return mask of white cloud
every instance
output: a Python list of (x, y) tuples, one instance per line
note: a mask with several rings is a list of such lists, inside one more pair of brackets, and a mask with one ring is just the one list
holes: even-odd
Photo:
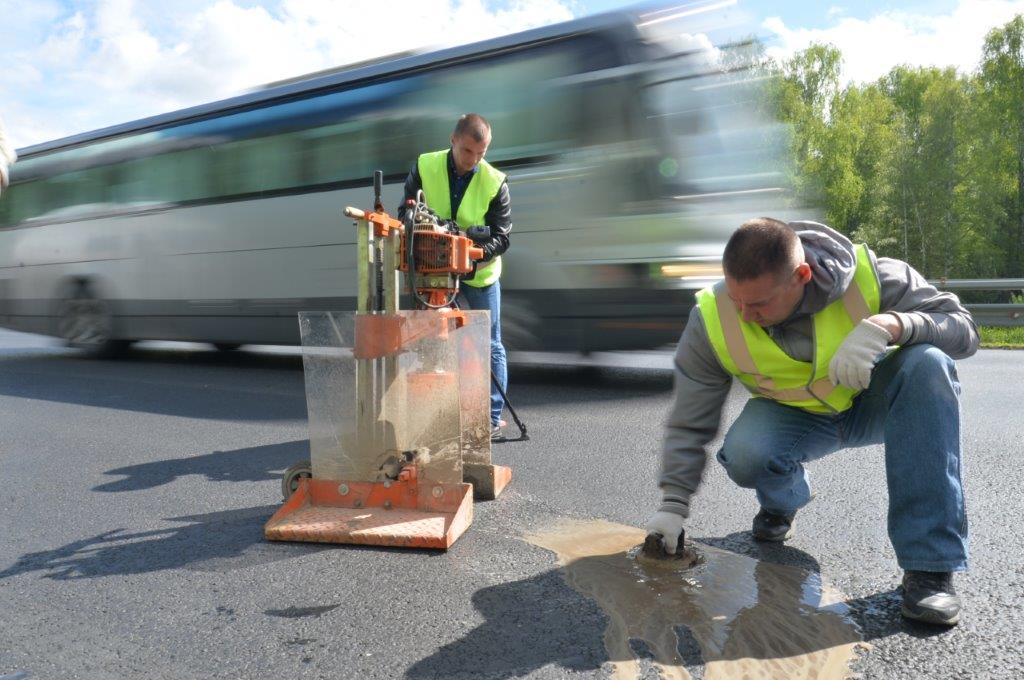
[(897, 11), (886, 11), (866, 20), (843, 17), (832, 27), (821, 29), (788, 28), (778, 16), (764, 20), (763, 26), (778, 35), (778, 44), (769, 47), (768, 55), (778, 59), (785, 58), (815, 42), (833, 44), (841, 50), (843, 57), (843, 83), (874, 81), (899, 64), (946, 67), (953, 66), (965, 73), (973, 71), (980, 61), (984, 37), (991, 29), (1001, 26), (1018, 14), (1024, 13), (1024, 0), (961, 0), (951, 13), (940, 15), (926, 15)]
[[(272, 9), (237, 0), (207, 0), (188, 2), (184, 11), (175, 4), (137, 6), (134, 0), (98, 0), (61, 13), (55, 5), (17, 18), (0, 34), (38, 35), (39, 39), (10, 42), (4, 69), (0, 69), (0, 105), (11, 137), (18, 147), (221, 98), (272, 81), (412, 48), (463, 44), (572, 18), (573, 0), (511, 0), (492, 10), (481, 0), (419, 0), (415, 4), (397, 0), (283, 0)], [(1, 8), (15, 3), (0, 0)]]

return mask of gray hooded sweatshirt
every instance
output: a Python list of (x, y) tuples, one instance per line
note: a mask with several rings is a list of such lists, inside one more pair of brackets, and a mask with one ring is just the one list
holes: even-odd
[[(722, 366), (709, 341), (699, 309), (695, 306), (691, 312), (674, 357), (675, 379), (675, 398), (666, 426), (660, 483), (663, 494), (662, 510), (688, 517), (691, 496), (697, 491), (707, 459), (705, 446), (718, 435), (723, 405), (731, 388), (732, 376)], [(979, 339), (976, 324), (955, 295), (937, 290), (907, 263), (892, 258), (878, 258), (870, 253), (880, 280), (880, 312), (895, 313), (902, 325), (902, 335), (893, 342), (902, 346), (923, 343), (934, 345), (956, 360), (970, 356), (978, 349)], [(813, 357), (812, 315), (841, 297), (852, 282), (856, 266), (853, 244), (843, 235), (822, 224), (806, 221), (789, 223), (802, 241), (806, 261), (812, 269), (812, 279), (805, 287), (803, 299), (788, 319), (765, 330), (781, 349), (793, 359), (810, 363)]]

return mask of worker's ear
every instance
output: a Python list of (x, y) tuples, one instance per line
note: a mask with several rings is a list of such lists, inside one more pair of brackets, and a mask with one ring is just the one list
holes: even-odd
[(812, 277), (812, 272), (810, 267), (805, 261), (797, 267), (795, 274), (799, 283), (803, 285), (809, 283)]

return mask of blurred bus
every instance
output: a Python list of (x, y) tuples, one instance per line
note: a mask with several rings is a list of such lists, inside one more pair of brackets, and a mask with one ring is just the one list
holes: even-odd
[(514, 226), (503, 275), (503, 330), (510, 348), (583, 351), (656, 347), (677, 340), (697, 288), (720, 276), (720, 254), (726, 238), (745, 218), (775, 211), (784, 195), (774, 163), (782, 148), (775, 125), (759, 116), (756, 79), (737, 64), (737, 49), (691, 36), (716, 34), (714, 13), (693, 12), (694, 2), (685, 9), (603, 15), (426, 54), (411, 54), (298, 78), (232, 98), (21, 149), (9, 191), (0, 200), (0, 326), (63, 337), (72, 345), (104, 351), (137, 339), (208, 341), (226, 349), (245, 343), (298, 344), (297, 311), (355, 308), (355, 228), (340, 212), (345, 205), (370, 207), (372, 171), (385, 171), (385, 205), (396, 210), (405, 177), (420, 152), (446, 147), (456, 117), (471, 110), (490, 118), (494, 137), (487, 159), (509, 174)]

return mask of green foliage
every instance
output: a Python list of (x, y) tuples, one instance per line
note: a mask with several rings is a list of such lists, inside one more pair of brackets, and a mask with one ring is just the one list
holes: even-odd
[(1024, 327), (983, 327), (979, 328), (982, 347), (989, 348), (1024, 348)]
[(903, 258), (929, 278), (1024, 277), (1024, 15), (988, 33), (978, 70), (968, 75), (949, 69), (897, 66), (876, 82), (839, 87), (842, 56), (834, 46), (815, 44), (782, 63), (767, 62), (764, 68), (770, 76), (768, 103), (775, 116), (792, 127), (791, 162), (792, 184), (802, 202), (822, 205), (830, 225), (857, 240), (866, 241), (879, 255)]

